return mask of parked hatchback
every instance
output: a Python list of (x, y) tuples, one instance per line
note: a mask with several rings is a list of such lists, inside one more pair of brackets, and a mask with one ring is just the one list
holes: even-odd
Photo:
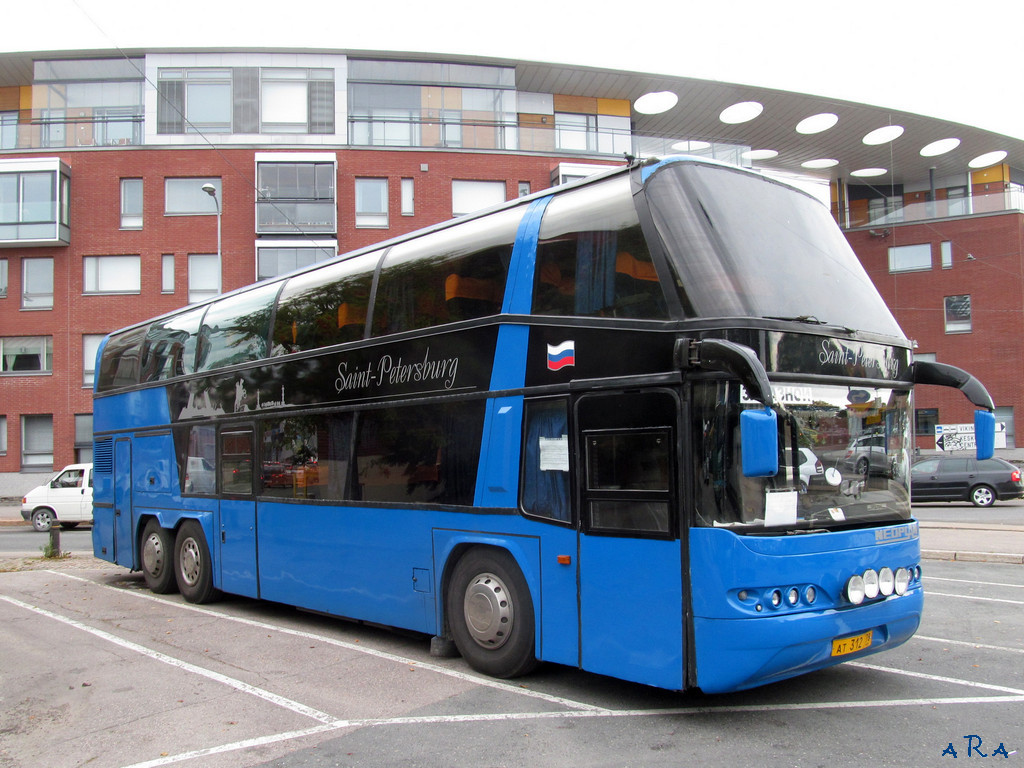
[(67, 466), (48, 482), (33, 489), (22, 498), (21, 514), (24, 519), (31, 522), (36, 531), (48, 531), (53, 524), (59, 524), (63, 530), (70, 529), (83, 522), (91, 525), (93, 518), (92, 495), (93, 489), (92, 464), (75, 464)]
[(949, 457), (928, 457), (913, 464), (911, 475), (912, 502), (942, 501), (969, 501), (980, 508), (990, 506), (996, 501), (1024, 497), (1024, 486), (1020, 468), (998, 457), (979, 461), (973, 458)]

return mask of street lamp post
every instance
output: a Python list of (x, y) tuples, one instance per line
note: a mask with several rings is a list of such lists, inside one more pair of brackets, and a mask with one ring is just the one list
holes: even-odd
[(205, 183), (201, 188), (204, 192), (212, 197), (215, 203), (217, 212), (217, 249), (218, 263), (222, 261), (221, 250), (221, 207), (220, 202), (217, 197), (217, 191), (215, 186), (211, 183)]

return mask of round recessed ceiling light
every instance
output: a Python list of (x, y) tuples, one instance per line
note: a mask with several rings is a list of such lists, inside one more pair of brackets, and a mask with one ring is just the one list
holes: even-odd
[(920, 155), (926, 157), (938, 156), (949, 152), (958, 147), (960, 143), (960, 139), (956, 138), (946, 138), (937, 141), (931, 142), (920, 150)]
[(864, 136), (862, 140), (865, 145), (877, 145), (891, 142), (903, 134), (904, 128), (899, 125), (889, 125), (874, 130)]
[(984, 168), (994, 165), (1000, 162), (1007, 156), (1007, 151), (999, 150), (986, 153), (975, 158), (968, 162), (969, 167), (977, 169)]
[(711, 146), (710, 142), (695, 140), (682, 140), (671, 145), (672, 149), (679, 152), (690, 152), (702, 150), (710, 148)]
[(769, 149), (760, 149), (756, 150), (752, 150), (741, 153), (743, 158), (751, 160), (765, 160), (774, 158), (778, 156), (778, 151)]
[(670, 91), (659, 91), (647, 93), (637, 98), (633, 105), (634, 111), (644, 114), (659, 114), (667, 111), (675, 106), (679, 100), (677, 94)]
[(826, 158), (822, 158), (802, 162), (801, 167), (812, 169), (822, 169), (836, 166), (840, 162), (836, 159)]
[(729, 124), (739, 124), (752, 120), (761, 114), (763, 110), (763, 105), (755, 101), (747, 101), (734, 104), (721, 112), (719, 118), (721, 122)]
[(808, 135), (815, 134), (825, 131), (835, 126), (839, 120), (838, 116), (832, 113), (822, 113), (810, 116), (800, 121), (796, 126), (795, 130), (799, 133)]
[(870, 177), (883, 175), (887, 173), (887, 169), (881, 168), (865, 168), (857, 170), (851, 172), (850, 175), (856, 177)]

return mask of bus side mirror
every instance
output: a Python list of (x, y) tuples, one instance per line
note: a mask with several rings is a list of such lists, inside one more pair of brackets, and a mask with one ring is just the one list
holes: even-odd
[(745, 477), (772, 477), (778, 473), (778, 429), (776, 412), (768, 407), (762, 410), (750, 409), (741, 412), (740, 421), (742, 452), (742, 472)]
[(977, 459), (982, 460), (990, 458), (994, 455), (995, 431), (995, 414), (986, 410), (975, 410), (975, 434)]

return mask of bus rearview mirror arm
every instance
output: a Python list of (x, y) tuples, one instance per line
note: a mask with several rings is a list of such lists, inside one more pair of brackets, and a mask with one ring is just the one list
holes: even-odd
[(773, 408), (775, 404), (768, 376), (755, 351), (747, 346), (721, 339), (709, 339), (697, 340), (681, 338), (676, 340), (675, 355), (677, 365), (681, 368), (696, 368), (726, 372), (736, 376), (741, 382), (751, 398), (763, 404), (767, 408)]
[(919, 360), (914, 362), (912, 372), (914, 383), (951, 387), (960, 389), (970, 402), (979, 408), (975, 413), (975, 434), (977, 459), (991, 458), (994, 452), (995, 430), (994, 401), (981, 382), (968, 372), (951, 365), (936, 362)]

